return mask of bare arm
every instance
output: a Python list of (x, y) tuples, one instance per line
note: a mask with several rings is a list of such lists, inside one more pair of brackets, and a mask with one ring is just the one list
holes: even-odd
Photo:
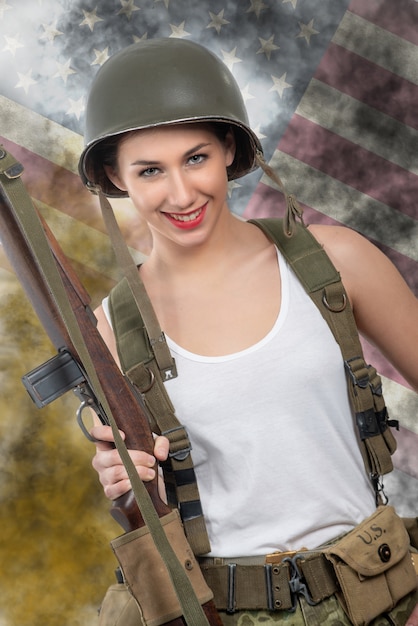
[(311, 226), (310, 230), (323, 245), (341, 275), (351, 301), (358, 328), (362, 335), (377, 347), (411, 385), (418, 392), (418, 301), (396, 268), (382, 252), (362, 236), (345, 227), (323, 226)]

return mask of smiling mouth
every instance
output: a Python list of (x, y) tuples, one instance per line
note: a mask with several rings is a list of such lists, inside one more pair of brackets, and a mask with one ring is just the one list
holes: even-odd
[(201, 207), (190, 213), (186, 214), (175, 214), (169, 213), (170, 218), (183, 223), (190, 222), (196, 219), (197, 219), (202, 212), (204, 208), (205, 207)]

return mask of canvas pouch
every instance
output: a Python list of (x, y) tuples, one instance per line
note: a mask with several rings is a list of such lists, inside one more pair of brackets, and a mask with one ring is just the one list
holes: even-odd
[[(182, 611), (168, 572), (161, 556), (156, 547), (147, 527), (146, 526), (125, 534), (113, 540), (111, 545), (118, 560), (122, 571), (126, 587), (135, 601), (124, 609), (135, 614), (135, 603), (138, 607), (137, 613), (142, 621), (131, 622), (133, 624), (143, 624), (147, 626), (159, 626), (182, 615)], [(174, 510), (160, 520), (169, 541), (178, 559), (183, 565), (199, 601), (202, 605), (213, 599), (213, 594), (206, 583), (193, 553), (185, 537), (178, 511)], [(126, 592), (118, 585), (114, 585), (113, 591), (107, 591), (113, 596), (114, 600), (118, 599), (118, 592), (122, 598), (121, 603), (126, 599)], [(101, 626), (109, 626), (114, 622), (100, 622)], [(102, 613), (105, 609), (106, 598), (103, 604)], [(127, 620), (126, 624), (132, 625)]]
[(99, 615), (98, 626), (146, 626), (140, 608), (132, 594), (131, 594), (127, 585), (123, 583), (115, 583), (108, 588), (99, 611)]
[(337, 543), (326, 549), (326, 555), (333, 565), (340, 589), (336, 594), (348, 616), (355, 626), (366, 626), (376, 617), (391, 610), (405, 596), (417, 588), (417, 575), (410, 555), (410, 539), (403, 521), (391, 506), (380, 506), (373, 514)]

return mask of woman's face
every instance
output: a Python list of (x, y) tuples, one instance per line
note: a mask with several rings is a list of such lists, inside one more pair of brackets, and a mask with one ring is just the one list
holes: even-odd
[(232, 133), (228, 132), (224, 141), (219, 138), (209, 125), (195, 123), (147, 129), (128, 134), (119, 144), (116, 169), (106, 166), (106, 173), (115, 185), (128, 193), (132, 201), (151, 229), (154, 239), (160, 235), (172, 239), (183, 245), (188, 245), (206, 236), (217, 220), (221, 212), (227, 209), (226, 201), (228, 185), (226, 168), (234, 161), (235, 147)]

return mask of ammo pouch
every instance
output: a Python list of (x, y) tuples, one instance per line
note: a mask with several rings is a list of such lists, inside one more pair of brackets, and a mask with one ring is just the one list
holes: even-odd
[[(126, 585), (138, 606), (142, 621), (147, 626), (159, 626), (182, 615), (182, 611), (168, 571), (156, 547), (147, 527), (145, 526), (139, 529), (129, 532), (113, 540), (111, 545), (120, 564)], [(179, 561), (183, 564), (199, 602), (203, 604), (212, 599), (213, 595), (202, 576), (200, 568), (186, 540), (178, 512), (174, 510), (160, 520), (169, 541)], [(117, 594), (117, 587), (112, 592)]]
[(376, 617), (391, 610), (405, 596), (417, 588), (417, 575), (414, 568), (409, 550), (410, 540), (403, 521), (391, 506), (380, 506), (373, 515), (366, 519), (340, 541), (326, 549), (325, 554), (332, 563), (340, 588), (336, 593), (344, 609), (355, 626), (366, 626)]
[(140, 608), (124, 583), (120, 583), (112, 585), (108, 588), (99, 611), (99, 619), (98, 626), (145, 626), (142, 616)]

